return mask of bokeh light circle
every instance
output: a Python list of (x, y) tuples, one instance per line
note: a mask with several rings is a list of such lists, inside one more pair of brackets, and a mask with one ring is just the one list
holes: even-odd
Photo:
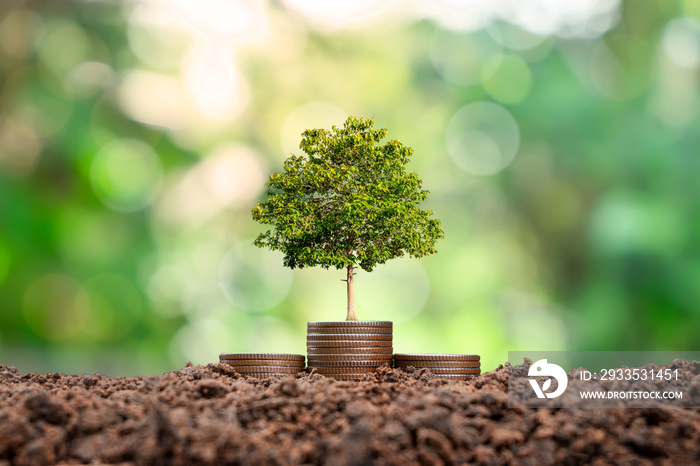
[(358, 314), (366, 315), (372, 320), (388, 320), (398, 323), (410, 320), (421, 312), (428, 298), (430, 290), (430, 285), (427, 273), (420, 260), (405, 258), (393, 260), (379, 266), (369, 274), (359, 270), (354, 289), (358, 310)]
[(248, 319), (236, 318), (237, 330), (237, 348), (231, 348), (232, 351), (266, 352), (277, 353), (305, 353), (303, 336), (301, 339), (297, 330), (287, 322), (279, 318), (265, 315), (255, 315), (247, 314)]
[(657, 73), (654, 49), (648, 44), (633, 35), (621, 33), (607, 35), (606, 41), (601, 41), (592, 47), (588, 61), (588, 79), (593, 89), (609, 99), (620, 101), (628, 101), (634, 99), (647, 92), (655, 82)]
[(76, 66), (88, 59), (91, 45), (88, 37), (85, 31), (76, 24), (70, 21), (60, 20), (55, 20), (49, 27), (49, 32), (43, 39), (38, 52), (39, 58), (43, 64), (56, 74), (60, 75), (64, 75)]
[(381, 0), (337, 0), (330, 2), (322, 0), (282, 0), (282, 4), (287, 8), (311, 21), (317, 26), (321, 25), (332, 28), (336, 28), (355, 23), (360, 23), (367, 22), (379, 13), (386, 4)]
[[(187, 268), (183, 265), (178, 263), (164, 265), (156, 270), (151, 277), (147, 287), (148, 295), (151, 301), (157, 303), (179, 303), (183, 296), (183, 292), (186, 286), (189, 276)], [(169, 308), (165, 308), (167, 312), (165, 315), (169, 317), (180, 314), (181, 310), (180, 306), (173, 306)], [(158, 307), (156, 310), (160, 312), (163, 308)]]
[(184, 326), (172, 337), (169, 347), (169, 352), (172, 364), (176, 367), (182, 367), (186, 361), (203, 364), (217, 361), (218, 354), (226, 351), (227, 343), (236, 340), (236, 335), (225, 325), (217, 319), (203, 319)]
[(491, 24), (487, 29), (487, 31), (493, 39), (501, 45), (511, 50), (523, 51), (531, 49), (539, 46), (548, 39), (546, 35), (538, 35), (518, 25), (507, 22), (498, 21)]
[(289, 113), (282, 126), (281, 135), (282, 151), (282, 155), (285, 159), (291, 154), (301, 155), (301, 151), (299, 147), (302, 132), (307, 129), (312, 129), (321, 128), (330, 129), (332, 125), (341, 126), (347, 117), (346, 113), (339, 107), (330, 103), (321, 101), (307, 103), (299, 106)]
[(36, 46), (35, 39), (37, 32), (40, 31), (43, 25), (43, 19), (36, 13), (28, 9), (18, 8), (11, 8), (7, 11), (2, 12), (4, 16), (0, 22), (0, 48), (8, 55), (14, 58), (23, 58), (29, 54)]
[(498, 2), (482, 0), (414, 0), (414, 7), (418, 16), (432, 19), (438, 23), (441, 27), (457, 31), (476, 31), (484, 28), (492, 21), (494, 14), (496, 14), (499, 6)]
[(64, 80), (64, 89), (66, 94), (76, 99), (83, 99), (91, 97), (103, 90), (111, 87), (115, 82), (114, 70), (104, 63), (93, 61), (88, 61), (80, 64), (70, 71)]
[(89, 306), (89, 298), (86, 292), (75, 279), (67, 275), (54, 273), (42, 276), (32, 283), (26, 290), (22, 309), (24, 318), (31, 330), (39, 336), (48, 340), (57, 341), (69, 340), (79, 334), (84, 329), (90, 311)]
[(226, 144), (217, 148), (200, 162), (190, 168), (180, 176), (174, 176), (166, 181), (166, 185), (155, 206), (155, 210), (159, 217), (169, 223), (194, 223), (207, 220), (217, 215), (224, 209), (244, 209), (248, 211), (263, 189), (267, 169), (264, 165), (262, 155), (249, 147), (235, 144)]
[(502, 322), (506, 336), (513, 347), (538, 349), (545, 343), (547, 350), (558, 351), (567, 349), (567, 329), (558, 312), (548, 303), (539, 297), (519, 290), (508, 289), (499, 293), (496, 297), (496, 302), (502, 313)]
[(516, 104), (522, 102), (530, 93), (532, 86), (532, 74), (528, 66), (524, 60), (514, 55), (504, 55), (498, 62), (487, 64), (482, 70), (483, 82), (482, 84), (485, 90), (496, 100), (505, 104)]
[(535, 34), (543, 36), (554, 35), (569, 39), (589, 39), (598, 37), (614, 27), (620, 17), (619, 11), (621, 2), (617, 0), (572, 0), (568, 1), (536, 0), (520, 1), (504, 2), (500, 14), (502, 19), (514, 23)]
[(484, 69), (484, 63), (492, 64), (490, 69), (493, 69), (493, 64), (497, 65), (502, 57), (502, 47), (494, 41), (486, 32), (468, 33), (459, 33), (440, 30), (436, 30), (432, 39), (430, 51), (430, 57), (436, 69), (445, 80), (453, 84), (462, 85), (473, 85), (479, 83), (490, 75), (483, 75), (489, 72), (489, 68)]
[(30, 175), (34, 170), (39, 162), (42, 145), (40, 138), (33, 129), (27, 126), (18, 126), (0, 119), (0, 154), (0, 174), (18, 177), (24, 177)]
[[(157, 24), (152, 21), (148, 21), (142, 13), (149, 7), (142, 4), (134, 9), (128, 24), (126, 35), (132, 52), (145, 64), (152, 68), (163, 70), (172, 70), (177, 69), (191, 40), (187, 36), (185, 32), (172, 26)], [(177, 14), (172, 10), (169, 14)]]
[(303, 341), (293, 327), (281, 319), (269, 316), (238, 313), (235, 317), (228, 313), (229, 318), (225, 316), (195, 319), (181, 328), (172, 338), (169, 347), (169, 353), (172, 364), (176, 367), (182, 367), (186, 361), (202, 364), (217, 362), (219, 353), (226, 352), (261, 352), (284, 353), (303, 353), (305, 349)]
[(229, 302), (241, 309), (251, 312), (262, 312), (270, 309), (282, 302), (289, 292), (292, 281), (292, 272), (283, 265), (282, 253), (260, 249), (254, 246), (252, 239), (240, 242), (227, 251), (220, 264), (219, 275), (220, 286)]
[(520, 137), (518, 126), (515, 120), (507, 110), (496, 104), (489, 102), (476, 102), (464, 106), (455, 113), (448, 124), (446, 132), (446, 141), (448, 154), (455, 164), (463, 170), (474, 175), (489, 175), (499, 172), (510, 164), (513, 160), (519, 147)]
[(207, 118), (218, 122), (230, 121), (239, 116), (248, 105), (250, 98), (250, 90), (249, 83), (236, 64), (231, 61), (232, 49), (224, 43), (213, 45), (193, 49), (183, 58), (183, 83), (196, 109)]
[(261, 163), (263, 157), (258, 153), (248, 147), (232, 144), (228, 144), (219, 147), (206, 158), (199, 167), (199, 171), (196, 176), (200, 177), (201, 186), (208, 191), (213, 203), (222, 207), (248, 207), (259, 195), (265, 183), (264, 168)]
[(689, 17), (676, 18), (668, 22), (664, 30), (662, 38), (662, 44), (665, 54), (678, 66), (684, 68), (691, 69), (700, 67), (700, 21)]
[(163, 176), (163, 170), (160, 160), (153, 150), (146, 144), (137, 140), (124, 139), (111, 142), (101, 149), (93, 160), (91, 167), (91, 180), (93, 189), (102, 202), (108, 207), (119, 212), (131, 212), (140, 210), (150, 205), (160, 188)]

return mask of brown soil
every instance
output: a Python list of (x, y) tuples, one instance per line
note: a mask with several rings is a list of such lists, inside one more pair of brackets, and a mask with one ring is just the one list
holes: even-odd
[(700, 409), (539, 409), (507, 408), (507, 368), (502, 367), (465, 382), (437, 380), (425, 370), (409, 373), (384, 367), (361, 382), (339, 382), (316, 374), (283, 377), (269, 380), (243, 379), (224, 363), (185, 368), (158, 376), (113, 378), (100, 375), (70, 376), (59, 374), (19, 374), (16, 369), (0, 365), (0, 464), (97, 463), (177, 464), (371, 464), (539, 464), (700, 464)]

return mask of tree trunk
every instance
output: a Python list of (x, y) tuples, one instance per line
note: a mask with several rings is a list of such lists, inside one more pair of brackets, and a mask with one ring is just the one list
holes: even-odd
[(356, 314), (355, 309), (354, 297), (353, 284), (353, 271), (354, 267), (351, 265), (347, 267), (347, 281), (346, 279), (347, 287), (347, 316), (346, 321), (358, 321)]

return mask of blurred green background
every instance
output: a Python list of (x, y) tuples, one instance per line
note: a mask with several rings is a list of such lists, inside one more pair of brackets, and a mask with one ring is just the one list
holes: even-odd
[(411, 165), (432, 195), (427, 205), (442, 222), (446, 237), (433, 257), (393, 261), (355, 279), (359, 318), (394, 321), (395, 351), (481, 353), (484, 371), (506, 361), (508, 350), (698, 350), (700, 321), (700, 0), (660, 1), (577, 0), (573, 1), (349, 1), (256, 0), (0, 1), (0, 363), (34, 371), (128, 375), (163, 372), (192, 363), (215, 362), (220, 352), (305, 352), (305, 322), (345, 318), (343, 270), (285, 270), (280, 255), (253, 247), (251, 241), (263, 227), (252, 222), (249, 211), (264, 194), (264, 182), (298, 146), (302, 129), (342, 124), (348, 115), (374, 117), (378, 126), (416, 151)]

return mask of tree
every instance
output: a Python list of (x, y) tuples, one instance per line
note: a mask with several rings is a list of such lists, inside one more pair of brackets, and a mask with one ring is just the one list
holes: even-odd
[(433, 212), (419, 209), (420, 202), (426, 200), (429, 192), (421, 189), (421, 181), (415, 173), (407, 173), (405, 167), (414, 151), (395, 140), (379, 145), (386, 134), (387, 129), (373, 130), (374, 120), (349, 116), (342, 128), (305, 130), (299, 147), (307, 156), (292, 155), (284, 162), (284, 172), (272, 174), (267, 184), (267, 199), (252, 210), (253, 219), (263, 224), (273, 225), (274, 229), (259, 235), (253, 244), (284, 252), (284, 265), (291, 268), (313, 266), (343, 268), (347, 269), (347, 320), (357, 320), (354, 303), (353, 278), (357, 266), (370, 273), (376, 265), (407, 254), (413, 258), (435, 253), (435, 242), (443, 236), (439, 220), (431, 218)]

